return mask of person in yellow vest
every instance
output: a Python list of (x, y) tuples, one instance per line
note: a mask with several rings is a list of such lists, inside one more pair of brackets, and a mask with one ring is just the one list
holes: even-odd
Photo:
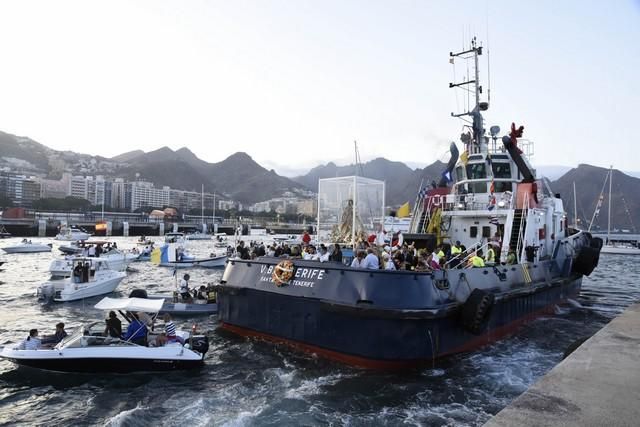
[(472, 268), (485, 267), (485, 265), (484, 261), (482, 257), (482, 250), (478, 250), (469, 260), (469, 262), (467, 266), (468, 268)]
[(495, 252), (492, 245), (490, 244), (489, 244), (486, 256), (485, 257), (485, 262), (489, 264), (495, 264)]
[(462, 248), (460, 242), (461, 241), (456, 241), (455, 245), (451, 245), (451, 255), (450, 268), (454, 268), (458, 267), (462, 259)]

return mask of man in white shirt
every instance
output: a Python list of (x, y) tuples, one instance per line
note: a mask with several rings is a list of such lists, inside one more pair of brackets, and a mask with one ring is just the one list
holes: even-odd
[(379, 269), (380, 265), (378, 257), (374, 254), (374, 252), (372, 248), (367, 249), (367, 255), (364, 260), (364, 268), (373, 269)]
[(330, 255), (327, 250), (326, 246), (323, 244), (321, 244), (320, 247), (318, 254), (318, 258), (320, 262), (328, 262), (330, 257)]
[(353, 268), (365, 268), (365, 263), (364, 261), (365, 257), (365, 253), (362, 251), (358, 251), (357, 255), (354, 258), (351, 264), (352, 269)]

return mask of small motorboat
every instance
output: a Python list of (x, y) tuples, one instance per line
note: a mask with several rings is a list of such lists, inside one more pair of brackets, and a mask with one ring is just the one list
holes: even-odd
[(85, 248), (92, 246), (100, 245), (106, 250), (108, 245), (114, 244), (113, 242), (106, 240), (80, 240), (64, 245), (60, 245), (58, 248), (61, 252), (67, 255), (82, 254)]
[[(80, 328), (50, 349), (26, 350), (22, 344), (7, 345), (0, 353), (0, 357), (11, 361), (19, 365), (52, 371), (97, 373), (102, 372), (121, 373), (155, 371), (169, 371), (198, 368), (203, 365), (205, 355), (209, 347), (207, 335), (196, 335), (192, 332), (176, 330), (176, 341), (156, 346), (160, 334), (148, 333), (146, 339), (148, 346), (140, 345), (126, 339), (104, 336), (105, 321), (91, 323)], [(156, 318), (163, 304), (161, 300), (130, 298), (111, 298), (105, 297), (94, 308), (107, 311), (118, 311), (127, 321), (131, 321), (133, 312), (153, 314), (152, 321)]]
[(59, 232), (54, 239), (64, 241), (72, 241), (85, 240), (89, 239), (91, 235), (83, 230), (76, 227), (72, 227), (62, 226)]
[(165, 243), (170, 244), (176, 243), (179, 244), (184, 244), (185, 242), (185, 237), (184, 233), (178, 232), (168, 232), (170, 233), (165, 233)]
[(185, 268), (190, 268), (194, 266), (195, 257), (186, 252), (186, 251), (182, 245), (177, 243), (169, 243), (153, 250), (150, 257), (151, 262), (162, 267)]
[(84, 257), (77, 257), (72, 260), (73, 265), (72, 270), (72, 276), (65, 279), (48, 281), (42, 284), (37, 288), (36, 293), (39, 298), (61, 302), (72, 301), (97, 296), (113, 292), (122, 280), (126, 277), (126, 273), (115, 271), (109, 268), (109, 262), (100, 258)]
[[(98, 258), (99, 259), (107, 261), (110, 269), (121, 272), (125, 271), (130, 263), (137, 259), (139, 255), (127, 252), (123, 252), (117, 249), (112, 249), (101, 254)], [(63, 259), (57, 259), (52, 261), (50, 265), (49, 270), (52, 276), (62, 278), (71, 276), (73, 266), (73, 262), (76, 256), (67, 256)]]
[(218, 313), (217, 298), (217, 294), (212, 286), (208, 286), (203, 292), (203, 298), (198, 298), (198, 290), (193, 289), (195, 296), (188, 301), (184, 301), (176, 291), (172, 295), (154, 294), (148, 295), (144, 289), (135, 289), (130, 292), (129, 297), (144, 298), (155, 300), (162, 300), (163, 304), (159, 313), (169, 313), (173, 315), (189, 316), (194, 315), (209, 315)]
[(186, 237), (187, 240), (211, 240), (211, 236), (207, 234), (200, 232), (194, 232), (196, 233), (187, 234)]
[(205, 259), (198, 259), (194, 260), (194, 265), (205, 268), (221, 268), (225, 267), (228, 257), (227, 255), (219, 255), (212, 253), (209, 258)]
[(0, 226), (0, 238), (8, 238), (12, 237), (12, 234), (7, 231), (4, 226)]
[(6, 253), (31, 253), (46, 252), (50, 252), (52, 248), (52, 243), (46, 244), (35, 242), (35, 243), (30, 240), (24, 239), (19, 244), (2, 248)]

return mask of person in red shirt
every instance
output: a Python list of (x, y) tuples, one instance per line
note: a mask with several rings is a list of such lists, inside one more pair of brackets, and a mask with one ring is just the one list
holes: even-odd
[(305, 245), (308, 245), (310, 243), (311, 239), (310, 235), (309, 235), (308, 231), (305, 230), (303, 235), (302, 240)]

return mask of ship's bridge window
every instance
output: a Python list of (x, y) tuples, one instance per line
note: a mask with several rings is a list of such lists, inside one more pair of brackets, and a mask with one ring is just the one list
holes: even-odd
[(496, 181), (494, 183), (494, 191), (500, 193), (508, 191), (512, 191), (512, 182)]
[(457, 181), (460, 181), (465, 179), (464, 170), (465, 169), (461, 166), (458, 166), (456, 169), (456, 175)]
[(481, 163), (471, 163), (466, 165), (466, 170), (468, 179), (485, 179), (487, 176), (486, 172), (485, 163), (483, 162)]
[(510, 163), (494, 162), (492, 164), (492, 170), (494, 178), (501, 179), (511, 179), (511, 172)]

